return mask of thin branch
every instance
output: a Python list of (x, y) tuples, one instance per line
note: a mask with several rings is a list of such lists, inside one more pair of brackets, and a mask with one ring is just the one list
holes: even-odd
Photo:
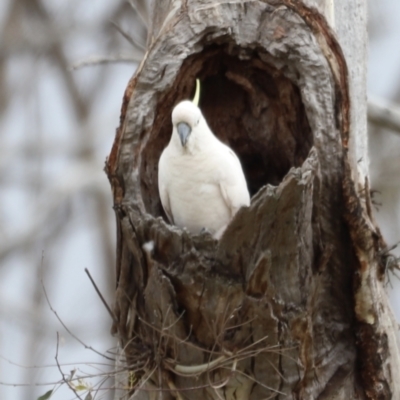
[(74, 393), (80, 400), (83, 400), (79, 395), (73, 386), (65, 377), (65, 375), (62, 370), (58, 360), (59, 342), (59, 334), (57, 331), (57, 340), (56, 351), (55, 360), (59, 371), (62, 377), (63, 382), (67, 384), (67, 385)]
[[(0, 354), (0, 359), (1, 359), (11, 365), (24, 369), (43, 369), (52, 368), (56, 367), (56, 364), (33, 365), (25, 365), (18, 363), (15, 362), (1, 355)], [(64, 367), (81, 365), (87, 367), (91, 367), (95, 369), (99, 367), (95, 367), (97, 366), (109, 367), (115, 365), (112, 363), (88, 362), (85, 362), (81, 361), (80, 362), (66, 363), (63, 364)]]
[(46, 290), (42, 279), (41, 283), (47, 303), (50, 309), (64, 328), (71, 336), (87, 349), (88, 349), (99, 355), (104, 358), (111, 361), (115, 361), (115, 359), (107, 356), (104, 354), (96, 350), (92, 347), (85, 344), (84, 342), (71, 332), (59, 316), (58, 314), (53, 308), (51, 304)]
[(134, 48), (144, 53), (146, 52), (146, 49), (144, 45), (143, 45), (137, 40), (130, 35), (124, 30), (115, 22), (114, 21), (110, 21), (110, 22), (115, 29), (131, 44)]
[(199, 365), (186, 366), (177, 364), (175, 365), (174, 370), (180, 374), (184, 375), (185, 376), (194, 376), (199, 375), (207, 371), (207, 370), (214, 369), (214, 368), (227, 360), (227, 356), (223, 355), (212, 361)]
[(115, 315), (107, 303), (99, 289), (93, 279), (88, 269), (86, 268), (85, 267), (85, 271), (89, 278), (96, 291), (102, 302), (106, 308), (114, 323), (118, 324), (118, 321)]
[(135, 0), (128, 0), (128, 2), (132, 8), (137, 14), (140, 18), (142, 21), (144, 26), (148, 29), (149, 21), (149, 17), (146, 5), (146, 2), (144, 1), (139, 2), (138, 0), (134, 1)]
[(386, 101), (380, 100), (374, 98), (370, 98), (368, 102), (368, 121), (373, 124), (379, 127), (388, 129), (400, 135), (400, 107), (396, 104), (390, 103)]
[(69, 69), (72, 70), (76, 70), (84, 67), (100, 65), (108, 64), (113, 63), (141, 63), (143, 56), (123, 55), (116, 55), (114, 56), (93, 56), (84, 60), (78, 61), (72, 65)]

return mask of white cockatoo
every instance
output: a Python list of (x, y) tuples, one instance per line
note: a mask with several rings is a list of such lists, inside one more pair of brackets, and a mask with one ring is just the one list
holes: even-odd
[(197, 105), (199, 94), (199, 84), (197, 80), (195, 100), (191, 101), (187, 100), (181, 102), (173, 109), (172, 116), (173, 129), (170, 141), (160, 157), (158, 169), (158, 181), (161, 203), (170, 222), (195, 234), (205, 229), (218, 239), (241, 206), (249, 206), (250, 198), (246, 182), (240, 161), (234, 152), (213, 134)]

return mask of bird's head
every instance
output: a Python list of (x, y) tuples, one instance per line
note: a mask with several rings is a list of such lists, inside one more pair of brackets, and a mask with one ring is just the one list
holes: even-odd
[(194, 144), (195, 140), (196, 142), (195, 133), (200, 123), (203, 118), (202, 114), (200, 110), (192, 101), (187, 100), (180, 102), (173, 110), (172, 115), (173, 133), (173, 137), (175, 134), (175, 139), (179, 139), (180, 145), (184, 148), (189, 148), (191, 143)]

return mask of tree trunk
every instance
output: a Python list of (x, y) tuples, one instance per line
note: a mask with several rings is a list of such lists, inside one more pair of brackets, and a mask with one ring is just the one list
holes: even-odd
[[(393, 378), (399, 375), (398, 346), (394, 324), (383, 288), (388, 257), (382, 237), (372, 218), (365, 159), (359, 169), (357, 164), (360, 154), (365, 154), (365, 104), (357, 104), (366, 88), (354, 69), (359, 59), (350, 55), (350, 75), (340, 45), (322, 14), (298, 1), (284, 0), (246, 1), (151, 1), (148, 52), (128, 86), (123, 101), (120, 124), (106, 168), (112, 186), (117, 220), (117, 283), (113, 331), (119, 336), (119, 366), (130, 371), (119, 375), (120, 389), (115, 398), (150, 399), (381, 399), (400, 398), (399, 383)], [(157, 162), (172, 133), (171, 110), (180, 100), (192, 97), (197, 76), (202, 82), (200, 106), (212, 130), (240, 156), (252, 198), (250, 208), (241, 209), (218, 242), (208, 234), (194, 235), (166, 223), (157, 191)], [(310, 1), (334, 24), (336, 11), (332, 2)], [(346, 15), (341, 15), (338, 32), (344, 32)], [(349, 18), (355, 9), (348, 6)]]

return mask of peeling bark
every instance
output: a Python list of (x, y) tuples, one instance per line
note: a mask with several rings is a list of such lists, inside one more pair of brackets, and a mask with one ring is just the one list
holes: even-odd
[[(120, 125), (106, 168), (112, 186), (117, 220), (117, 281), (114, 330), (120, 341), (120, 364), (135, 372), (119, 378), (125, 389), (116, 398), (154, 399), (163, 393), (163, 399), (249, 399), (274, 398), (287, 399), (391, 399), (399, 391), (392, 377), (398, 365), (393, 329), (384, 314), (389, 312), (382, 288), (382, 250), (385, 246), (369, 212), (370, 201), (352, 181), (353, 168), (348, 161), (348, 144), (352, 134), (349, 115), (350, 103), (346, 63), (340, 47), (323, 16), (300, 2), (287, 0), (229, 2), (181, 1), (164, 1), (158, 10), (153, 3), (148, 50), (144, 60), (129, 84), (123, 100)], [(158, 159), (171, 134), (171, 112), (175, 104), (192, 96), (196, 76), (202, 80), (201, 108), (210, 126), (220, 139), (233, 148), (241, 160), (252, 197), (251, 207), (240, 210), (218, 242), (207, 234), (194, 235), (166, 223), (158, 195), (157, 180)]]

